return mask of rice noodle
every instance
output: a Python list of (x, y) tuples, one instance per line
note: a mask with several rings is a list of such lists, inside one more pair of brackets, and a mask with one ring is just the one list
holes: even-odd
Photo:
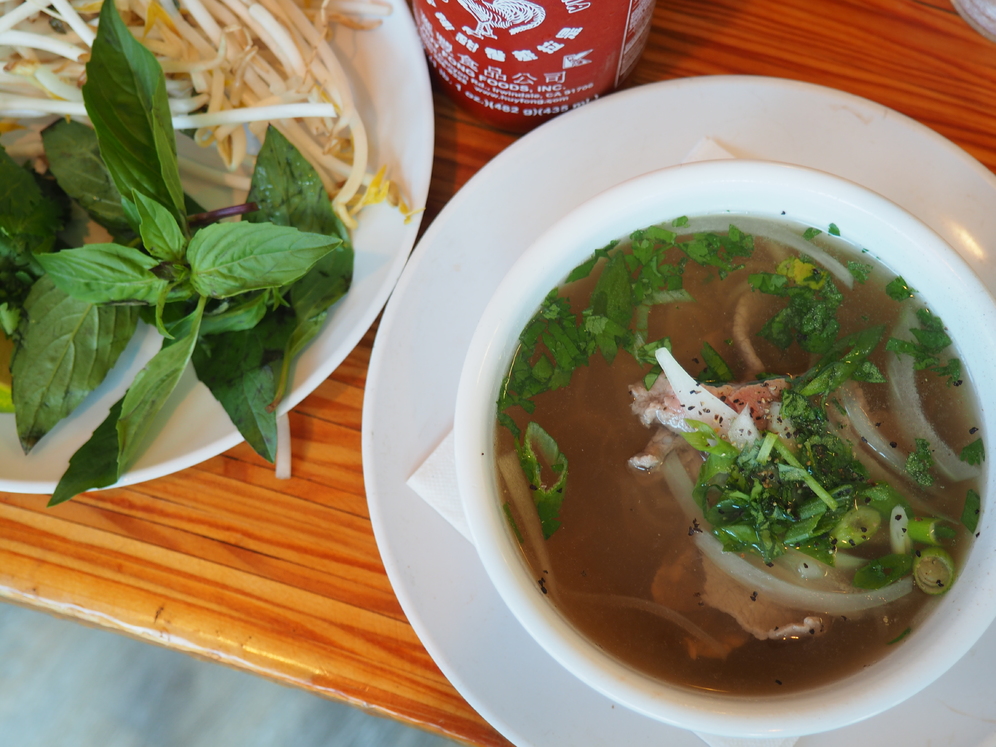
[[(791, 609), (824, 613), (833, 615), (852, 614), (888, 603), (906, 595), (913, 590), (912, 578), (906, 577), (882, 589), (873, 591), (818, 591), (783, 580), (755, 566), (736, 553), (724, 551), (721, 544), (710, 532), (695, 534), (695, 540), (702, 554), (725, 572), (746, 586), (764, 594), (776, 602)], [(690, 518), (699, 518), (703, 515), (692, 498), (693, 482), (680, 461), (670, 455), (662, 467), (671, 492)]]
[[(888, 351), (886, 363), (890, 388), (890, 404), (894, 408), (905, 413), (901, 423), (910, 439), (919, 438), (926, 439), (930, 444), (931, 453), (938, 470), (947, 478), (956, 481), (966, 480), (978, 475), (979, 469), (960, 460), (958, 456), (941, 438), (927, 418), (916, 382), (916, 373), (910, 360)], [(914, 324), (916, 308), (909, 301), (891, 336), (905, 340), (911, 339), (909, 331)]]

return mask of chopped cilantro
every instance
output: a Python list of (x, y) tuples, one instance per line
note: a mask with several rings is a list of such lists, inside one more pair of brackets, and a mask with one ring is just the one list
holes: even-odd
[(760, 335), (782, 349), (786, 349), (795, 341), (807, 352), (826, 353), (836, 340), (840, 327), (835, 315), (843, 297), (827, 273), (813, 264), (802, 259), (793, 259), (780, 264), (776, 273), (757, 273), (749, 276), (748, 281), (752, 288), (764, 293), (789, 299), (788, 304), (774, 315), (761, 329)]
[(959, 455), (960, 460), (971, 465), (978, 465), (985, 460), (985, 449), (982, 439), (978, 438), (962, 449)]
[(906, 463), (906, 471), (915, 482), (924, 487), (928, 487), (933, 484), (934, 478), (931, 472), (934, 462), (929, 442), (921, 438), (915, 439), (916, 448), (908, 457)]
[(822, 234), (821, 230), (812, 227), (808, 227), (804, 232), (802, 236), (806, 241), (811, 241), (818, 235)]
[(681, 216), (672, 221), (672, 226), (677, 227), (682, 227), (688, 224), (689, 220), (687, 216)]
[(897, 276), (884, 287), (888, 296), (894, 300), (899, 301), (903, 301), (913, 296), (916, 291), (908, 286), (906, 282), (901, 276)]
[(950, 358), (943, 365), (939, 354), (953, 344), (945, 330), (942, 320), (924, 307), (915, 312), (921, 326), (910, 330), (915, 340), (903, 340), (896, 338), (890, 338), (885, 348), (900, 355), (911, 356), (915, 370), (929, 370), (948, 380), (949, 385), (959, 382), (961, 378), (961, 364), (958, 358)]
[(981, 499), (979, 493), (973, 489), (969, 489), (966, 494), (965, 502), (961, 516), (961, 522), (970, 532), (974, 533), (977, 529), (981, 507)]
[(677, 244), (678, 248), (686, 254), (689, 259), (703, 266), (716, 267), (720, 278), (724, 278), (730, 273), (744, 266), (733, 261), (735, 257), (750, 257), (753, 251), (753, 236), (742, 232), (731, 224), (728, 235), (724, 236), (714, 233), (698, 233), (693, 235), (692, 239)]
[(873, 269), (872, 265), (851, 260), (847, 262), (847, 268), (850, 273), (857, 283), (865, 283)]
[(840, 231), (835, 223), (829, 223), (828, 233), (831, 235), (840, 237)]

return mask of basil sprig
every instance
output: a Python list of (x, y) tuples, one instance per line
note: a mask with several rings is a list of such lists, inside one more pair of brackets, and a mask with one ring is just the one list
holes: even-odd
[(102, 381), (134, 333), (139, 316), (162, 332), (163, 344), (87, 442), (74, 455), (51, 500), (52, 506), (88, 489), (110, 486), (137, 462), (152, 435), (153, 426), (190, 362), (255, 450), (272, 461), (276, 446), (275, 406), (283, 392), (292, 360), (320, 329), (332, 305), (347, 291), (352, 277), (353, 253), (344, 227), (334, 215), (320, 178), (289, 142), (271, 128), (259, 157), (250, 197), (260, 209), (243, 221), (193, 228), (187, 215), (204, 211), (182, 192), (164, 75), (155, 57), (132, 36), (112, 3), (104, 3), (82, 94), (94, 129), (62, 120), (43, 132), (60, 200), (74, 199), (96, 221), (109, 230), (115, 241), (68, 248), (56, 246), (61, 204), (48, 198), (31, 173), (13, 164), (0, 147), (0, 168), (10, 189), (0, 188), (0, 270), (7, 258), (27, 291), (3, 299), (5, 327), (14, 332), (13, 393), (19, 438), (26, 453)]

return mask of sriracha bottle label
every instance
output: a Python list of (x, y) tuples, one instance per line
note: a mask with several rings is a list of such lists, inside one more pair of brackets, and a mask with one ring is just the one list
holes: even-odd
[(618, 86), (635, 65), (647, 39), (654, 0), (414, 0), (414, 18), (428, 58), (451, 98), (478, 115), (500, 127), (523, 132), (553, 116), (579, 106)]

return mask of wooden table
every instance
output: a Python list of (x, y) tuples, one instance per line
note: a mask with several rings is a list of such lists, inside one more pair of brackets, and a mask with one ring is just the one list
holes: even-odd
[[(0, 594), (4, 599), (115, 630), (243, 669), (434, 730), (476, 746), (507, 743), (473, 711), (440, 673), (411, 629), (390, 587), (370, 526), (361, 467), (361, 407), (375, 326), (337, 371), (291, 413), (294, 442), (293, 480), (276, 481), (271, 468), (244, 445), (178, 474), (130, 487), (85, 495), (55, 509), (46, 509), (43, 496), (0, 494)], [(822, 84), (875, 100), (931, 127), (964, 148), (988, 168), (996, 171), (996, 46), (974, 33), (945, 0), (658, 0), (649, 47), (627, 86), (692, 75), (741, 74), (775, 76)], [(437, 93), (435, 166), (425, 226), (477, 170), (515, 138), (480, 124)]]

